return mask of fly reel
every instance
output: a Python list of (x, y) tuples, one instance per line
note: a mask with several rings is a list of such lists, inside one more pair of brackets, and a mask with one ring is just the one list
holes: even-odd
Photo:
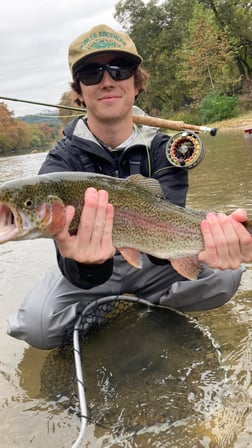
[(173, 166), (190, 169), (195, 167), (199, 164), (202, 159), (204, 155), (204, 148), (202, 143), (200, 139), (197, 134), (191, 131), (181, 131), (171, 137), (167, 144), (166, 149), (166, 156), (168, 160)]

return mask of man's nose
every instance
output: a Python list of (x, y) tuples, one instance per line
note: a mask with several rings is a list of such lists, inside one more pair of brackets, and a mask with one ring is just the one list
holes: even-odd
[(101, 78), (101, 83), (105, 84), (109, 84), (113, 83), (114, 85), (114, 81), (113, 79), (109, 73), (108, 70), (105, 69), (103, 73), (102, 80)]

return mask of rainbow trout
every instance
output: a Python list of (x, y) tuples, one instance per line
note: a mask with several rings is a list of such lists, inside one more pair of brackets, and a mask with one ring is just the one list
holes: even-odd
[[(85, 190), (89, 187), (106, 190), (109, 195), (109, 201), (113, 204), (115, 212), (113, 228), (113, 242), (114, 246), (128, 262), (137, 268), (141, 267), (141, 252), (163, 259), (169, 259), (172, 265), (181, 275), (191, 279), (196, 278), (200, 270), (197, 260), (197, 255), (204, 247), (202, 234), (200, 228), (200, 222), (205, 217), (205, 213), (183, 208), (175, 205), (164, 199), (159, 183), (155, 180), (138, 175), (133, 175), (126, 179), (121, 179), (97, 174), (73, 172), (60, 172), (23, 178), (3, 183), (0, 187), (0, 243), (5, 243), (9, 241), (39, 238), (53, 238), (63, 227), (65, 223), (65, 206), (70, 205), (75, 206), (75, 214), (70, 227), (70, 233), (76, 234), (83, 205), (84, 195)], [(252, 235), (252, 220), (244, 224)]]

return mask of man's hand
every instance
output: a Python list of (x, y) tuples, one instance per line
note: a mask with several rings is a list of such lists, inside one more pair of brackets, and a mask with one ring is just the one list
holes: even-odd
[(111, 257), (115, 254), (115, 249), (112, 242), (112, 232), (114, 212), (113, 206), (108, 201), (108, 193), (103, 190), (98, 191), (93, 188), (88, 188), (85, 193), (84, 201), (84, 205), (80, 219), (77, 235), (70, 235), (69, 231), (69, 227), (74, 216), (75, 210), (73, 206), (68, 206), (66, 210), (66, 224), (63, 230), (58, 233), (55, 238), (57, 242), (59, 250), (62, 256), (69, 258), (81, 263), (88, 264), (101, 264)]
[(244, 222), (248, 219), (245, 211), (241, 209), (238, 209), (228, 216), (223, 213), (209, 213), (201, 224), (201, 228), (204, 240), (205, 248), (199, 255), (199, 261), (204, 263), (213, 268), (226, 269), (235, 269), (239, 267), (240, 263), (245, 262), (252, 261), (252, 237), (243, 225), (242, 222)]

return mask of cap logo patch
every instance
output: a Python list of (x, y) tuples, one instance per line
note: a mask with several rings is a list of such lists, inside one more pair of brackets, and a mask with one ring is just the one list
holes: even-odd
[(90, 37), (87, 38), (83, 40), (79, 47), (80, 52), (85, 47), (88, 51), (94, 49), (96, 50), (109, 48), (122, 48), (126, 46), (126, 42), (119, 36), (116, 34), (104, 31), (99, 31), (101, 32), (91, 34)]

